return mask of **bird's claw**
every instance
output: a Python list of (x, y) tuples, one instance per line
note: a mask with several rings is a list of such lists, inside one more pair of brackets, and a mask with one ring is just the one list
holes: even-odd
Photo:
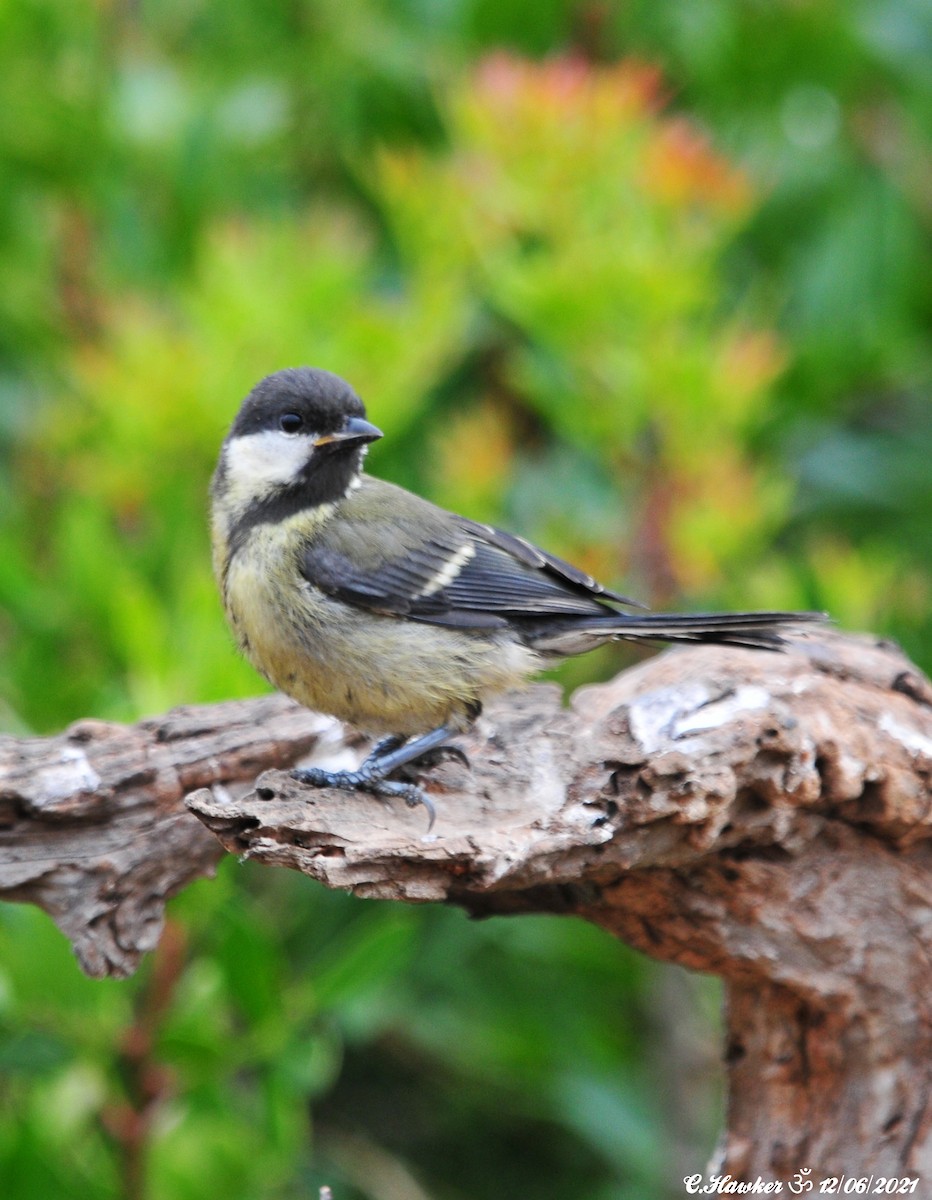
[(370, 751), (365, 760), (363, 766), (377, 764), (379, 759), (395, 751), (405, 744), (406, 738), (402, 735), (390, 734), (377, 741)]
[(367, 785), (366, 789), (380, 796), (397, 797), (403, 798), (407, 807), (414, 808), (420, 805), (424, 807), (428, 815), (427, 833), (431, 833), (436, 817), (436, 809), (428, 794), (414, 784), (393, 780), (383, 779), (374, 781)]
[(451, 760), (459, 762), (465, 769), (471, 769), (471, 764), (469, 758), (463, 750), (452, 744), (446, 744), (427, 752), (415, 762), (425, 764), (428, 768), (438, 765), (445, 760)]
[(403, 798), (409, 809), (422, 805), (428, 814), (428, 833), (432, 830), (436, 817), (436, 809), (431, 799), (422, 789), (411, 783), (379, 778), (376, 774), (366, 771), (364, 764), (358, 771), (329, 771), (317, 767), (297, 768), (291, 771), (292, 778), (314, 787), (330, 787), (343, 789), (367, 791), (380, 796)]
[(446, 744), (426, 752), (417, 758), (397, 769), (394, 774), (407, 780), (415, 780), (426, 771), (430, 770), (446, 761), (454, 761), (458, 762), (467, 769), (471, 769), (471, 764), (466, 754), (458, 747)]
[[(380, 740), (357, 770), (330, 771), (313, 767), (293, 769), (292, 778), (315, 787), (329, 787), (368, 791), (378, 795), (402, 797), (410, 808), (422, 804), (429, 816), (428, 833), (433, 826), (436, 814), (432, 800), (410, 777), (416, 778), (426, 769), (450, 757), (468, 768), (470, 764), (465, 752), (445, 741), (454, 731), (445, 725), (409, 741), (396, 734)], [(400, 779), (390, 778), (399, 775)]]

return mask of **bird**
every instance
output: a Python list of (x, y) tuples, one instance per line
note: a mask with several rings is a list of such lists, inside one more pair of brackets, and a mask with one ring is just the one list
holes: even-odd
[(370, 735), (383, 735), (357, 770), (332, 771), (304, 766), (291, 775), (312, 786), (362, 790), (425, 806), (432, 828), (436, 807), (421, 787), (395, 775), (447, 755), (467, 760), (449, 740), (471, 728), (488, 697), (513, 687), (547, 665), (613, 640), (717, 643), (761, 649), (781, 649), (792, 631), (806, 631), (826, 617), (807, 612), (654, 613), (522, 537), (450, 512), (403, 488), (363, 472), (368, 447), (384, 435), (368, 418), (363, 401), (344, 379), (319, 367), (281, 369), (261, 380), (246, 396), (223, 442), (210, 488), (213, 566), (227, 619), (240, 650), (271, 685), (312, 710), (328, 713)]

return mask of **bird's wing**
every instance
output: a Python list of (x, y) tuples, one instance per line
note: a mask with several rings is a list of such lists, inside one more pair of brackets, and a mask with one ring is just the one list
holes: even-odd
[(442, 511), (420, 499), (376, 480), (379, 498), (397, 500), (397, 506), (357, 502), (325, 526), (304, 549), (301, 572), (312, 585), (342, 601), (369, 610), (435, 624), (476, 629), (501, 627), (514, 618), (595, 617), (615, 612), (603, 602), (631, 603), (569, 564), (508, 533)]

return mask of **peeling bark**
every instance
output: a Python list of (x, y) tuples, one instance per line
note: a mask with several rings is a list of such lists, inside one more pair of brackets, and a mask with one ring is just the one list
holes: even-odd
[[(321, 762), (337, 744), (325, 720), (274, 699), (244, 729), (241, 705), (233, 743), (252, 735), (251, 749), (204, 757), (204, 745), (225, 730), (223, 710), (198, 710), (201, 723), (216, 720), (199, 753), (155, 735), (156, 723), (119, 732), (137, 747), (109, 777), (107, 804), (69, 758), (75, 784), (69, 794), (59, 775), (75, 734), (39, 743), (0, 743), (0, 801), (10, 816), (2, 841), (20, 852), (26, 875), (19, 883), (4, 852), (0, 880), (7, 896), (43, 903), (74, 938), (89, 970), (125, 972), (154, 937), (163, 897), (212, 865), (217, 852), (208, 834), (180, 812), (180, 794), (199, 784), (187, 806), (231, 853), (302, 871), (330, 886), (374, 898), (457, 903), (475, 913), (562, 912), (583, 916), (655, 957), (723, 976), (726, 985), (728, 1116), (716, 1168), (742, 1179), (788, 1179), (808, 1165), (814, 1176), (908, 1176), (932, 1184), (932, 686), (893, 646), (827, 633), (782, 655), (709, 646), (672, 652), (574, 696), (571, 708), (562, 709), (558, 689), (544, 685), (499, 700), (461, 743), (472, 766), (449, 761), (424, 779), (439, 812), (435, 832), (426, 836), (424, 813), (351, 792), (309, 791), (278, 770), (261, 775), (254, 790), (235, 796), (223, 784), (248, 777), (265, 762), (292, 763), (302, 742)], [(99, 870), (128, 839), (110, 832), (112, 822), (126, 822), (135, 857), (117, 871), (123, 896), (117, 904), (100, 891)], [(22, 802), (23, 782), (51, 754), (54, 802)], [(185, 830), (182, 844), (163, 854), (165, 821)], [(161, 752), (163, 765), (141, 784), (138, 772)], [(283, 722), (307, 722), (291, 741), (282, 734)], [(78, 834), (91, 838), (81, 855), (68, 847)], [(273, 723), (277, 744), (262, 735), (261, 722)], [(146, 903), (133, 899), (140, 878)]]

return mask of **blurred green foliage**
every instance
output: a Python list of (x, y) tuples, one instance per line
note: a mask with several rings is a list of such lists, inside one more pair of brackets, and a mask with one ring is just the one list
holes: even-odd
[[(250, 694), (261, 684), (232, 651), (209, 574), (204, 497), (217, 446), (242, 396), (260, 376), (287, 364), (316, 363), (349, 377), (388, 436), (371, 454), (371, 469), (466, 512), (516, 529), (656, 605), (824, 606), (844, 625), (894, 634), (923, 666), (932, 664), (928, 570), (932, 524), (928, 134), (932, 123), (932, 16), (923, 0), (697, 1), (679, 5), (591, 0), (321, 0), (67, 5), (58, 0), (10, 0), (0, 12), (0, 722), (12, 732), (53, 730), (82, 715), (129, 719), (179, 703)], [(83, 980), (60, 937), (39, 913), (10, 907), (0, 913), (0, 1179), (23, 1197), (307, 1197), (328, 1181), (339, 1199), (427, 1193), (440, 1197), (671, 1197), (708, 1152), (716, 1119), (715, 1076), (702, 1052), (706, 987), (690, 998), (596, 931), (566, 920), (468, 923), (456, 913), (365, 904), (231, 862), (175, 902), (168, 937), (138, 978), (124, 983)], [(567, 686), (617, 670), (624, 652), (609, 649), (562, 670)]]

